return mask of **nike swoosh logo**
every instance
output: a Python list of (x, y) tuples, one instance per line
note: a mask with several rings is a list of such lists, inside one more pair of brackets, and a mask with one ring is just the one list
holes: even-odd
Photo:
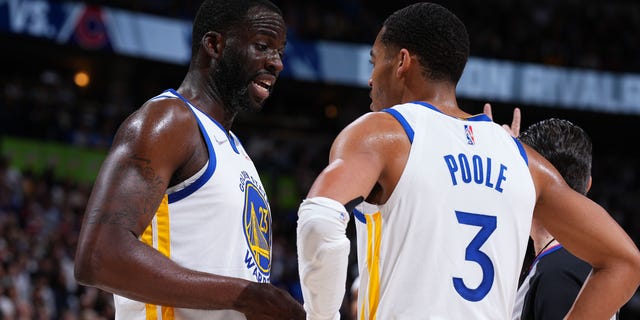
[(218, 145), (221, 145), (227, 142), (229, 140), (226, 138), (221, 139), (223, 140), (219, 140), (217, 136), (214, 136), (214, 138)]

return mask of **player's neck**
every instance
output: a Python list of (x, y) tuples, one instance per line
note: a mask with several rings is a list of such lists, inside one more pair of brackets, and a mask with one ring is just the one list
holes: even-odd
[(418, 82), (420, 85), (416, 87), (408, 85), (402, 94), (402, 101), (406, 102), (417, 101), (422, 101), (431, 104), (443, 113), (456, 118), (466, 118), (472, 115), (465, 112), (458, 106), (455, 88), (455, 85), (447, 81), (428, 81), (424, 82)]
[(236, 111), (225, 108), (219, 93), (213, 88), (207, 84), (203, 77), (202, 77), (194, 71), (188, 73), (177, 91), (193, 104), (201, 111), (207, 114), (219, 123), (228, 131), (230, 128), (238, 112)]

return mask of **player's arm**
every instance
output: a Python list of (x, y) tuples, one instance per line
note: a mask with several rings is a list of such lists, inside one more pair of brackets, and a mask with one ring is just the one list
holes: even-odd
[[(175, 99), (165, 99), (145, 105), (122, 124), (115, 137), (113, 145), (101, 168), (88, 203), (78, 243), (75, 270), (76, 277), (81, 284), (94, 286), (133, 299), (147, 303), (179, 307), (203, 309), (235, 309), (242, 312), (256, 312), (255, 302), (264, 306), (263, 311), (276, 306), (295, 303), (290, 296), (272, 286), (190, 270), (180, 266), (138, 239), (149, 224), (162, 200), (173, 174), (195, 154), (197, 143), (202, 143), (196, 120), (184, 105), (175, 106)], [(270, 311), (288, 315), (284, 310)]]
[(533, 176), (538, 197), (534, 212), (535, 216), (551, 234), (573, 254), (592, 265), (593, 271), (585, 283), (566, 319), (608, 319), (625, 303), (629, 300), (640, 284), (640, 253), (634, 243), (624, 231), (601, 206), (579, 193), (571, 189), (552, 165), (531, 148), (526, 147), (529, 158), (529, 166)]
[(402, 139), (407, 140), (406, 135), (401, 131), (399, 135), (394, 130), (400, 127), (399, 123), (390, 115), (384, 112), (376, 112), (366, 114), (348, 126), (336, 137), (330, 152), (328, 165), (315, 180), (307, 196), (308, 198), (317, 197), (327, 197), (344, 204), (358, 197), (366, 198), (380, 178), (387, 161), (388, 155), (386, 153), (396, 140)]
[[(233, 296), (238, 296), (242, 287), (236, 280), (226, 279), (192, 271), (179, 266), (154, 249), (138, 240), (152, 219), (163, 197), (173, 174), (194, 152), (196, 145), (183, 142), (197, 139), (186, 138), (198, 125), (189, 120), (189, 111), (183, 106), (171, 106), (175, 99), (168, 99), (148, 103), (126, 120), (118, 130), (112, 147), (102, 165), (87, 205), (76, 256), (76, 277), (82, 284), (95, 286), (114, 293), (147, 303), (194, 308), (220, 308), (232, 306)], [(220, 295), (212, 293), (212, 288), (220, 288)]]
[(343, 206), (355, 199), (367, 198), (375, 184), (385, 179), (385, 166), (389, 165), (388, 158), (398, 153), (391, 152), (390, 148), (394, 147), (395, 139), (404, 139), (408, 145), (406, 135), (396, 133), (399, 123), (386, 113), (369, 113), (357, 120), (342, 131), (333, 143), (328, 165), (317, 178), (311, 188), (307, 197), (300, 206), (297, 232), (299, 269), (307, 319), (339, 319), (339, 310), (345, 292), (349, 247), (349, 241), (345, 234), (349, 214)]

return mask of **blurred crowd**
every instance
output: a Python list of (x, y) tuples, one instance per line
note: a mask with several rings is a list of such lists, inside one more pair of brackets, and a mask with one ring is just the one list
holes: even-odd
[[(79, 228), (91, 186), (56, 175), (54, 166), (41, 171), (13, 166), (11, 157), (1, 156), (0, 161), (0, 319), (113, 319), (112, 296), (99, 290), (78, 285), (73, 279), (73, 260)], [(368, 107), (368, 91), (361, 89), (298, 83), (292, 80), (281, 80), (272, 99), (260, 114), (241, 116), (233, 130), (238, 134), (257, 166), (269, 195), (274, 222), (272, 281), (300, 299), (295, 244), (296, 209), (317, 174), (327, 161), (329, 144), (339, 129)], [(459, 15), (469, 30), (472, 42), (472, 55), (574, 67), (584, 67), (617, 72), (640, 72), (640, 50), (633, 30), (640, 30), (640, 5), (633, 1), (529, 1), (488, 0), (484, 1), (440, 1)], [(61, 142), (78, 147), (104, 150), (109, 147), (118, 124), (147, 99), (167, 88), (177, 86), (185, 70), (131, 60), (107, 57), (104, 68), (111, 70), (106, 80), (98, 80), (99, 91), (83, 89), (66, 80), (68, 71), (62, 66), (30, 64), (30, 68), (10, 66), (0, 75), (0, 133), (7, 136)], [(291, 35), (301, 38), (370, 43), (387, 14), (408, 2), (381, 3), (377, 1), (359, 0), (305, 2), (283, 0), (276, 1), (284, 11)], [(639, 155), (632, 153), (599, 153), (596, 145), (593, 170), (594, 183), (589, 196), (605, 207), (633, 238), (640, 245), (640, 180)], [(93, 3), (189, 19), (200, 1), (139, 0), (118, 1), (93, 1)], [(634, 297), (622, 312), (623, 319), (640, 318), (640, 297)], [(349, 275), (349, 281), (357, 276), (355, 270)], [(586, 131), (593, 136), (601, 133)]]
[(56, 179), (53, 170), (46, 170), (37, 174), (28, 170), (19, 171), (11, 165), (9, 157), (3, 155), (0, 159), (0, 319), (31, 320), (72, 319), (112, 319), (114, 314), (112, 296), (99, 290), (77, 285), (73, 275), (73, 260), (79, 228), (90, 189), (90, 185), (82, 185), (71, 181)]

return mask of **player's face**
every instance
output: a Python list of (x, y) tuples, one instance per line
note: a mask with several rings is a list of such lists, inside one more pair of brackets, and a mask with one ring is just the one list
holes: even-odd
[(213, 73), (213, 80), (221, 95), (227, 108), (233, 111), (247, 110), (256, 111), (261, 109), (266, 99), (270, 96), (278, 76), (283, 68), (282, 57), (286, 42), (286, 29), (284, 21), (280, 15), (262, 7), (254, 7), (248, 11), (246, 28), (240, 30), (226, 41), (226, 46), (217, 68)]
[(394, 93), (394, 82), (395, 69), (394, 69), (397, 53), (395, 49), (385, 46), (380, 40), (380, 35), (384, 32), (384, 28), (378, 35), (370, 52), (370, 61), (374, 67), (369, 81), (371, 103), (370, 108), (373, 111), (378, 111), (392, 106), (400, 102)]

